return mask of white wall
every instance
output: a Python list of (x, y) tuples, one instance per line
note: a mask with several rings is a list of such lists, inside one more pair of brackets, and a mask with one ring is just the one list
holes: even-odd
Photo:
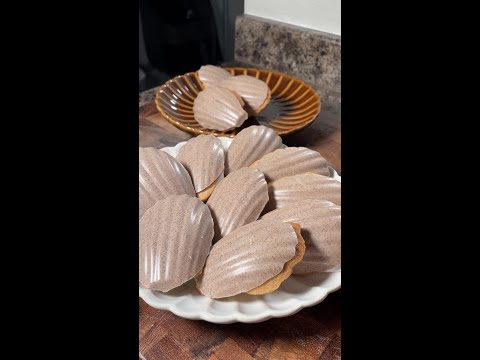
[(244, 13), (270, 19), (334, 34), (341, 35), (341, 0), (245, 0), (244, 7)]

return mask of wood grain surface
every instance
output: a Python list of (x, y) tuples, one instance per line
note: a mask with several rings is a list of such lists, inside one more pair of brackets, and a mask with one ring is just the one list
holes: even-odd
[[(320, 304), (302, 310), (296, 314), (285, 318), (272, 319), (256, 324), (245, 324), (239, 323), (222, 325), (183, 319), (167, 311), (158, 310), (150, 307), (143, 300), (139, 298), (139, 359), (155, 360), (166, 359), (176, 360), (193, 359), (225, 360), (248, 359), (300, 360), (327, 359), (341, 359), (341, 353), (341, 290), (331, 294)], [(320, 115), (309, 127), (283, 138), (283, 142), (289, 146), (303, 146), (319, 151), (336, 170), (341, 175), (341, 123), (339, 111), (323, 106)], [(158, 148), (175, 145), (179, 142), (187, 140), (193, 136), (178, 129), (163, 118), (156, 109), (155, 104), (151, 102), (139, 108), (139, 142), (142, 147), (154, 146)]]
[(341, 359), (341, 323), (340, 310), (341, 290), (331, 294), (321, 303), (315, 306), (303, 309), (297, 314), (284, 318), (271, 319), (261, 323), (253, 324), (236, 323), (232, 324), (214, 324), (203, 321), (196, 321), (183, 319), (169, 312), (155, 309), (147, 305), (143, 300), (139, 298), (139, 358), (151, 360), (155, 359), (217, 359), (221, 360), (254, 359), (292, 360), (335, 359)]

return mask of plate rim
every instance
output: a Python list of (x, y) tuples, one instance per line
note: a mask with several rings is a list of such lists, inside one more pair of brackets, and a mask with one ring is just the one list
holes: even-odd
[[(321, 303), (331, 293), (335, 292), (341, 288), (341, 271), (332, 274), (339, 274), (333, 276), (339, 279), (334, 286), (314, 286), (324, 290), (321, 297), (305, 300), (293, 299), (296, 303), (294, 307), (289, 307), (285, 309), (278, 310), (269, 308), (257, 314), (244, 314), (237, 311), (227, 315), (215, 315), (204, 311), (186, 312), (179, 311), (176, 306), (177, 302), (169, 303), (157, 302), (152, 290), (139, 287), (139, 297), (143, 299), (149, 306), (161, 310), (169, 311), (182, 318), (193, 320), (202, 320), (213, 323), (220, 324), (226, 324), (239, 322), (242, 323), (256, 323), (265, 321), (274, 318), (280, 318), (293, 315), (305, 308), (311, 307)], [(209, 298), (210, 302), (216, 300)]]

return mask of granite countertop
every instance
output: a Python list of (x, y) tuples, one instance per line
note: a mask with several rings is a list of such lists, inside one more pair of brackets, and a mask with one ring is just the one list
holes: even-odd
[(291, 75), (309, 84), (317, 90), (324, 101), (341, 103), (341, 40), (340, 36), (250, 15), (243, 15), (236, 18), (235, 49), (235, 61), (250, 63), (255, 67), (269, 69)]

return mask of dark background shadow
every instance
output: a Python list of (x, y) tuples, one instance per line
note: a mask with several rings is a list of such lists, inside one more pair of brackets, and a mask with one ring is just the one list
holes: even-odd
[(170, 78), (196, 69), (205, 64), (218, 64), (233, 59), (235, 17), (243, 12), (243, 1), (223, 0), (180, 0), (172, 1), (150, 0), (139, 0), (139, 92), (161, 85)]

